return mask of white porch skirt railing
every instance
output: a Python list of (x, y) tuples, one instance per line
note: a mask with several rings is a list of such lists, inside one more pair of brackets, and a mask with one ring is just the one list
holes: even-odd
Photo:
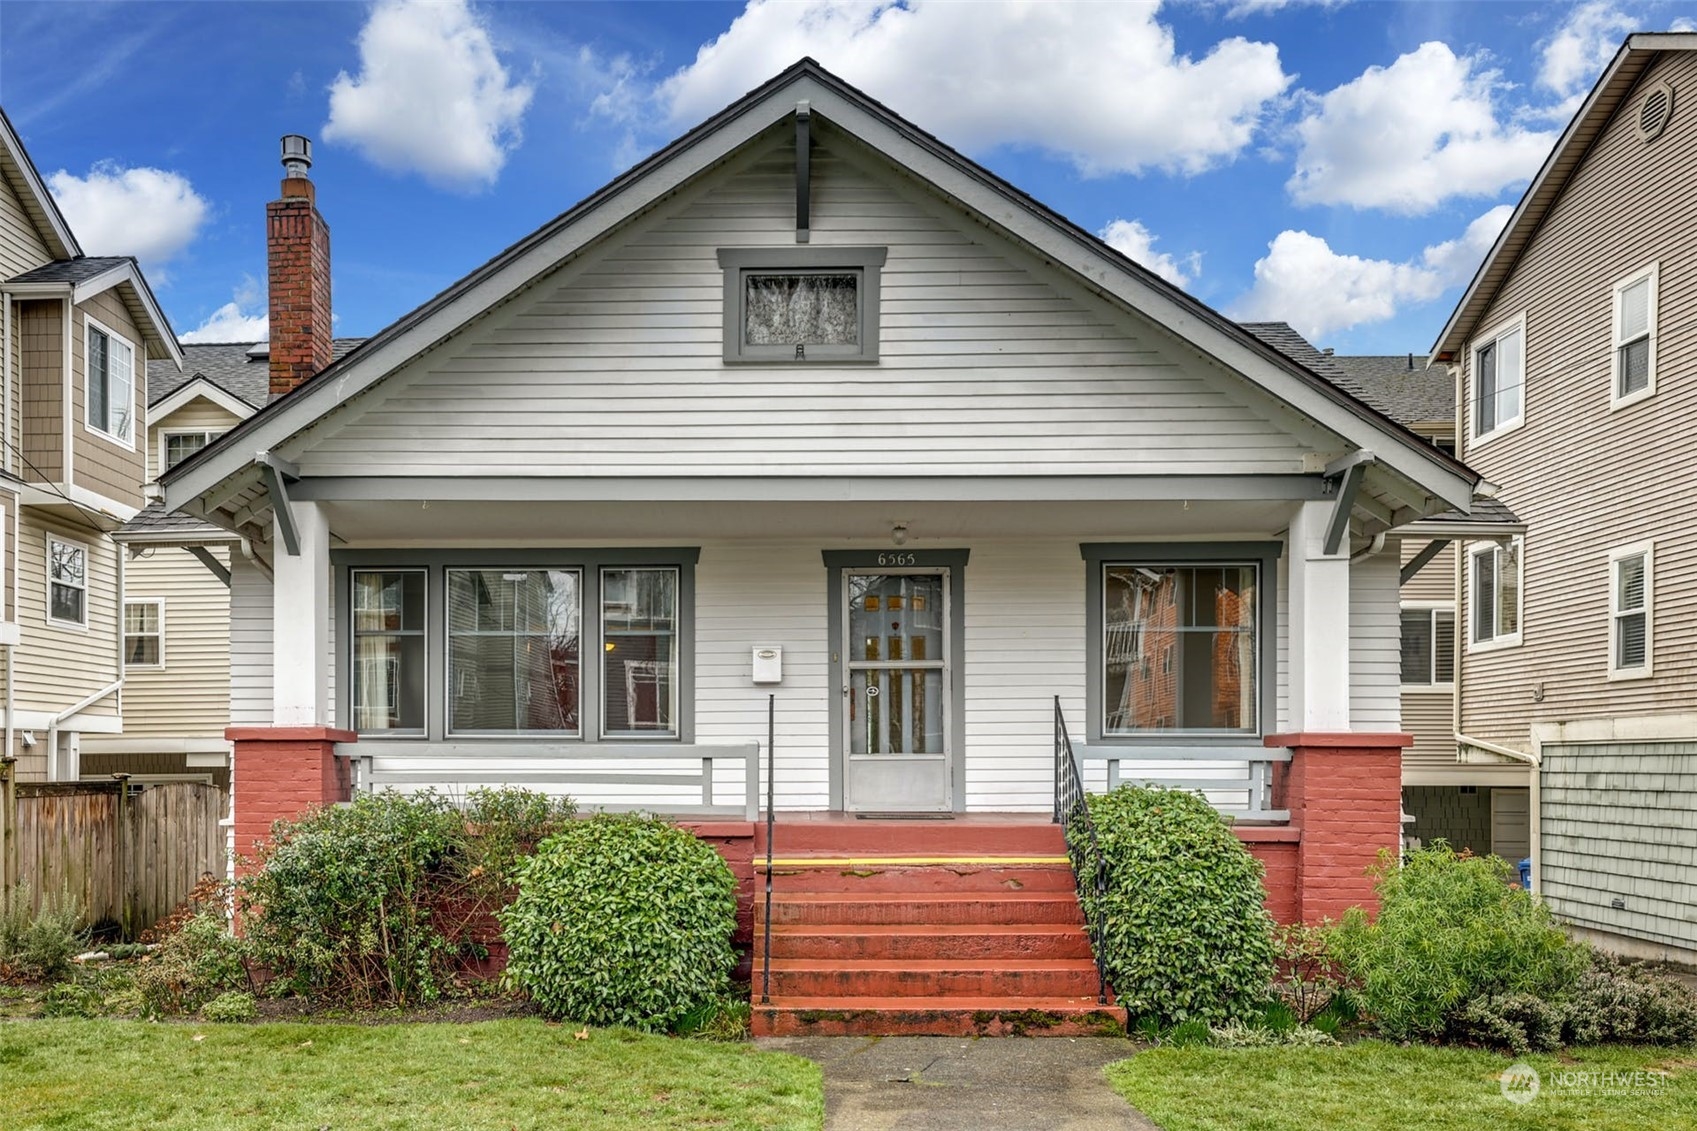
[[(355, 790), (370, 792), (389, 788), (410, 792), (433, 787), (453, 795), (476, 787), (507, 785), (570, 793), (582, 808), (610, 811), (642, 811), (689, 816), (758, 819), (760, 783), (760, 744), (564, 743), (414, 743), (367, 741), (337, 745), (336, 754), (352, 763)], [(716, 781), (716, 767), (730, 761), (742, 763), (741, 780)]]
[(1288, 810), (1272, 808), (1272, 764), (1291, 761), (1290, 749), (1245, 746), (1169, 747), (1073, 745), (1084, 787), (1092, 791), (1111, 790), (1124, 783), (1201, 791), (1216, 809), (1240, 822), (1285, 823), (1291, 818)]

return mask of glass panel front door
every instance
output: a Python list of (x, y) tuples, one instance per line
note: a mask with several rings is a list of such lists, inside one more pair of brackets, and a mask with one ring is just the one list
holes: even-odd
[(850, 573), (844, 575), (847, 636), (847, 766), (845, 803), (849, 809), (944, 811), (950, 804), (949, 753), (946, 740), (949, 704), (947, 576), (940, 572)]

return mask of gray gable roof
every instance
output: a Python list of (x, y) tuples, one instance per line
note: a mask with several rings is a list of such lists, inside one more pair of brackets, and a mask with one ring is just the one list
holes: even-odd
[(1387, 406), (1373, 397), (1370, 389), (1357, 380), (1353, 373), (1336, 364), (1339, 359), (1316, 348), (1286, 322), (1246, 322), (1239, 325), (1260, 340), (1396, 422), (1405, 426), (1409, 423), (1389, 410)]
[(1411, 426), (1418, 423), (1453, 422), (1456, 408), (1454, 379), (1444, 365), (1427, 366), (1422, 355), (1403, 355), (1335, 355), (1329, 359), (1364, 390), (1374, 403), (1399, 422)]
[(136, 262), (130, 257), (85, 257), (57, 260), (18, 275), (7, 281), (13, 283), (58, 282), (80, 283), (97, 277), (119, 265)]
[(232, 541), (235, 536), (209, 523), (185, 514), (168, 511), (162, 501), (155, 500), (126, 522), (112, 537), (119, 543), (154, 543), (194, 545), (209, 542), (219, 543)]
[[(184, 344), (184, 363), (181, 371), (165, 362), (148, 362), (149, 404), (157, 404), (197, 378), (202, 378), (257, 409), (263, 408), (269, 401), (268, 347), (266, 343), (227, 343)], [(333, 362), (340, 359), (367, 339), (357, 337), (333, 339)]]

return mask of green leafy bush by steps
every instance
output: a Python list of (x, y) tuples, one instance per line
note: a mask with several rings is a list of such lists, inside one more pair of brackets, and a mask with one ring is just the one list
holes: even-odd
[(1530, 894), (1508, 884), (1510, 865), (1498, 858), (1457, 854), (1441, 841), (1409, 855), (1403, 865), (1386, 852), (1376, 872), (1380, 909), (1376, 921), (1356, 907), (1332, 930), (1330, 952), (1350, 980), (1367, 1020), (1381, 1035), (1399, 1040), (1441, 1037), (1455, 1012), (1476, 999), (1528, 994), (1550, 1003), (1562, 999), (1588, 965), (1587, 949), (1569, 940)]
[(1231, 831), (1228, 821), (1197, 793), (1124, 786), (1088, 799), (1106, 869), (1106, 892), (1098, 897), (1091, 879), (1096, 862), (1085, 836), (1072, 837), (1082, 859), (1075, 860), (1086, 914), (1102, 927), (1101, 954), (1112, 988), (1133, 1017), (1153, 1017), (1162, 1025), (1194, 1020), (1213, 1025), (1251, 1019), (1266, 996), (1273, 971), (1272, 922), (1264, 906), (1262, 867)]
[(1658, 975), (1652, 968), (1598, 951), (1593, 954), (1591, 967), (1578, 980), (1565, 1003), (1564, 1035), (1569, 1044), (1586, 1045), (1613, 1042), (1641, 1044), (1685, 1045), (1697, 1044), (1697, 994), (1673, 979)]
[(728, 867), (712, 846), (658, 818), (600, 815), (573, 823), (540, 844), (535, 855), (518, 863), (518, 898), (499, 914), (510, 953), (506, 976), (551, 1017), (602, 1025), (619, 1024), (648, 1029), (671, 1029), (724, 996), (735, 960), (732, 944), (736, 907), (736, 883)]
[(177, 930), (166, 936), (152, 952), (147, 954), (134, 966), (134, 987), (147, 1014), (171, 1016), (192, 1013), (228, 991), (251, 988), (245, 960), (247, 947), (243, 940), (231, 934), (223, 915), (205, 910), (187, 919)]

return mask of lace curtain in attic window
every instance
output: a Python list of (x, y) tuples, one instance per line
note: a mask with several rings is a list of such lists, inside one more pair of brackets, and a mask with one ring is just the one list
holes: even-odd
[(824, 345), (859, 345), (860, 336), (858, 276), (851, 273), (831, 274), (809, 273), (805, 274), (751, 274), (746, 277), (745, 341), (749, 346)]

